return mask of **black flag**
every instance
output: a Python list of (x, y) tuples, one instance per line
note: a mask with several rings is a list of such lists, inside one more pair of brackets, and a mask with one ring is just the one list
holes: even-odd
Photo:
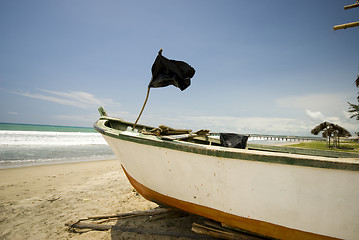
[(182, 61), (171, 60), (166, 58), (167, 57), (162, 56), (162, 48), (158, 53), (158, 55), (155, 60), (152, 66), (152, 77), (151, 81), (148, 86), (149, 88), (154, 87), (152, 88), (165, 87), (169, 85), (173, 85), (179, 88), (183, 91), (191, 84), (190, 79), (195, 75), (195, 69), (188, 64)]
[(171, 60), (166, 58), (162, 56), (162, 48), (158, 53), (158, 55), (155, 60), (152, 66), (152, 78), (148, 86), (146, 98), (142, 108), (133, 126), (133, 130), (135, 128), (138, 121), (144, 109), (147, 102), (149, 96), (150, 88), (165, 87), (169, 85), (173, 85), (179, 88), (183, 91), (191, 84), (190, 79), (195, 75), (195, 69), (188, 64), (182, 61)]

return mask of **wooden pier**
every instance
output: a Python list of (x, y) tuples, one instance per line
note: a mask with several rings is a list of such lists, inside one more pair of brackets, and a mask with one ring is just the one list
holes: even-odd
[(250, 136), (249, 140), (261, 140), (280, 141), (325, 141), (326, 139), (319, 137), (301, 136), (294, 136), (276, 135), (271, 135), (253, 134), (249, 134)]
[[(245, 135), (249, 135), (249, 141), (257, 141), (255, 140), (264, 141), (287, 141), (289, 142), (294, 141), (292, 142), (299, 141), (297, 142), (306, 141), (326, 141), (326, 139), (321, 137), (301, 136), (297, 136), (279, 135), (275, 135), (255, 134), (243, 134)], [(211, 133), (211, 136), (218, 137), (219, 137), (219, 133)]]

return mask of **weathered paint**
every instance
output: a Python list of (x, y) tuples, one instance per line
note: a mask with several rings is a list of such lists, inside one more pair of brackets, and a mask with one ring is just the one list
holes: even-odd
[(248, 232), (255, 235), (267, 237), (269, 236), (275, 238), (282, 239), (295, 240), (299, 239), (303, 240), (318, 239), (338, 239), (334, 238), (302, 231), (285, 227), (266, 222), (238, 216), (215, 209), (170, 197), (159, 193), (141, 184), (129, 174), (127, 173), (126, 169), (122, 166), (123, 169), (132, 186), (144, 197), (148, 200), (151, 201), (173, 207), (195, 214), (209, 218), (220, 222), (225, 225), (235, 228), (242, 231)]

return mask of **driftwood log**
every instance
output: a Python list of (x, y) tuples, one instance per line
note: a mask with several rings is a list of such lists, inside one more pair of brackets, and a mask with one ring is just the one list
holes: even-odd
[[(148, 216), (167, 213), (171, 211), (171, 209), (161, 208), (156, 208), (154, 209), (142, 211), (137, 211), (112, 215), (91, 216), (86, 218), (80, 219), (77, 221), (72, 221), (65, 223), (65, 226), (72, 228), (85, 229), (89, 229), (103, 231), (109, 230), (113, 227), (112, 225), (108, 225), (100, 224), (101, 223), (110, 220), (114, 220), (124, 218), (133, 217), (144, 216)], [(82, 221), (91, 220), (101, 220), (102, 218), (102, 221), (98, 221), (97, 223), (90, 223), (84, 222)]]
[(71, 228), (86, 229), (90, 229), (100, 231), (106, 231), (111, 229), (112, 227), (112, 225), (97, 224), (93, 223), (86, 223), (79, 221), (75, 221), (73, 222), (69, 222), (65, 223), (65, 226), (67, 226)]
[(255, 237), (247, 234), (224, 227), (220, 224), (216, 222), (210, 221), (204, 221), (203, 225), (196, 223), (192, 223), (192, 233), (178, 232), (172, 232), (168, 231), (162, 232), (155, 229), (147, 229), (147, 230), (136, 228), (125, 227), (117, 225), (105, 224), (101, 224), (107, 221), (122, 219), (131, 217), (152, 216), (157, 215), (161, 218), (160, 214), (173, 213), (177, 212), (176, 210), (163, 208), (150, 209), (152, 210), (130, 212), (111, 215), (93, 216), (65, 223), (70, 229), (87, 229), (101, 231), (115, 230), (115, 231), (136, 233), (137, 234), (152, 235), (176, 237), (181, 238), (181, 237), (193, 239), (211, 239), (216, 238), (234, 240), (232, 239), (245, 240), (257, 240), (262, 238)]
[(116, 230), (123, 232), (128, 232), (140, 234), (156, 235), (161, 236), (182, 237), (190, 238), (195, 239), (199, 239), (204, 238), (200, 236), (198, 237), (193, 235), (180, 233), (162, 232), (154, 230), (143, 230), (135, 228), (130, 228), (118, 226), (109, 225), (97, 224), (90, 223), (74, 222), (73, 223), (69, 222), (64, 225), (74, 228), (83, 229), (90, 229), (100, 231), (106, 231), (111, 229)]
[(219, 226), (211, 227), (214, 226), (208, 222), (205, 222), (206, 225), (211, 225), (213, 226), (207, 226), (196, 223), (193, 223), (192, 227), (192, 231), (196, 232), (197, 233), (206, 235), (217, 238), (229, 240), (256, 240), (263, 239), (257, 237), (251, 236), (244, 233), (233, 231)]
[(154, 209), (147, 210), (141, 211), (136, 211), (125, 213), (121, 213), (113, 215), (94, 216), (91, 216), (86, 219), (87, 220), (94, 219), (98, 219), (117, 218), (121, 218), (133, 216), (135, 217), (138, 216), (146, 216), (160, 214), (167, 213), (173, 210), (165, 208), (156, 208)]

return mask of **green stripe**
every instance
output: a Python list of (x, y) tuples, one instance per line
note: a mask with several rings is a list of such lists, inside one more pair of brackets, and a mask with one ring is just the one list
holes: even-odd
[(343, 152), (326, 150), (310, 149), (301, 148), (286, 146), (275, 146), (250, 143), (248, 145), (248, 149), (253, 150), (257, 150), (274, 152), (278, 152), (296, 154), (315, 156), (319, 156), (333, 158), (359, 158), (359, 154), (358, 153), (348, 152)]
[(224, 150), (216, 149), (209, 149), (205, 147), (199, 145), (195, 145), (172, 141), (163, 140), (159, 141), (154, 140), (149, 137), (139, 137), (124, 135), (116, 135), (107, 132), (100, 128), (99, 126), (94, 127), (101, 133), (110, 137), (136, 143), (164, 148), (197, 154), (210, 156), (224, 158), (235, 159), (273, 163), (300, 166), (320, 168), (343, 170), (355, 171), (359, 171), (359, 162), (357, 163), (340, 162), (338, 158), (338, 162), (324, 161), (317, 160), (311, 159), (294, 158), (287, 156), (272, 156), (257, 154), (228, 151)]

